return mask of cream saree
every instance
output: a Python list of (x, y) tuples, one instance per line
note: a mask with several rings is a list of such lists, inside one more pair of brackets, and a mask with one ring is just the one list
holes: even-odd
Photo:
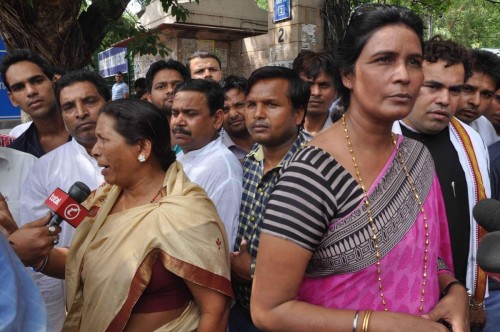
[[(100, 187), (87, 201), (87, 205), (90, 209), (90, 216), (77, 228), (69, 253), (66, 266), (66, 282), (68, 314), (63, 331), (121, 331), (126, 325), (135, 304), (149, 282), (154, 261), (157, 256), (168, 270), (184, 279), (217, 291), (228, 296), (233, 297), (230, 280), (229, 253), (225, 231), (214, 206), (200, 187), (190, 182), (185, 175), (180, 164), (176, 162), (167, 170), (164, 181), (167, 195), (158, 202), (141, 206), (111, 215), (108, 215), (122, 189), (116, 186), (106, 185)], [(159, 331), (190, 331), (196, 329), (199, 317), (198, 309), (193, 301), (180, 317), (162, 327)]]

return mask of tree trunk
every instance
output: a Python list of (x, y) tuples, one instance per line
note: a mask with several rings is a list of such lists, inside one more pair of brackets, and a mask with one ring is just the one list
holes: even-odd
[(84, 0), (0, 0), (0, 34), (8, 49), (21, 48), (30, 48), (44, 57), (53, 65), (68, 68), (81, 68), (90, 63), (92, 53), (97, 49), (107, 30), (110, 23), (120, 18), (130, 0), (95, 0), (85, 11), (81, 11)]
[(325, 49), (332, 51), (337, 47), (339, 41), (342, 37), (345, 29), (348, 23), (349, 17), (352, 9), (362, 3), (368, 1), (356, 0), (325, 0), (324, 3), (323, 12), (325, 31), (325, 39), (324, 41)]

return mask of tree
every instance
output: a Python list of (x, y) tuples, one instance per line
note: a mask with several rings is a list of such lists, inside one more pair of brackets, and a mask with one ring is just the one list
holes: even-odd
[(439, 16), (434, 18), (434, 26), (433, 33), (443, 35), (471, 48), (500, 48), (500, 1), (480, 0), (454, 0), (450, 8)]
[[(45, 57), (51, 64), (71, 68), (80, 68), (89, 63), (93, 52), (98, 48), (111, 26), (120, 20), (130, 0), (23, 0), (0, 0), (0, 35), (8, 48), (30, 48)], [(179, 20), (185, 20), (188, 14), (187, 10), (178, 4), (178, 0), (161, 0), (164, 11), (170, 10), (172, 15)], [(128, 30), (129, 36), (142, 35), (141, 42), (155, 39), (155, 35), (151, 34), (144, 28), (133, 26), (133, 30)], [(146, 5), (151, 0), (141, 0)], [(194, 0), (197, 4), (200, 0)]]
[(364, 0), (324, 0), (323, 12), (325, 27), (325, 48), (333, 50), (342, 36), (353, 8), (364, 3), (373, 2), (405, 6), (412, 9), (423, 18), (428, 30), (427, 37), (437, 34), (441, 34), (462, 44), (469, 47), (479, 47), (500, 48), (500, 13), (499, 9), (500, 1), (496, 0), (380, 0), (376, 1)]
[(325, 48), (333, 50), (342, 36), (347, 25), (352, 10), (357, 6), (367, 3), (372, 2), (404, 6), (410, 8), (423, 17), (427, 15), (438, 15), (444, 11), (446, 11), (450, 5), (451, 0), (380, 0), (376, 1), (362, 0), (324, 0), (323, 14), (325, 23)]

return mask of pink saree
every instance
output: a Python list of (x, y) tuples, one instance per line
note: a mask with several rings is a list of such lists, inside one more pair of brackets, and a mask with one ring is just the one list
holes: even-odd
[[(417, 315), (422, 292), (424, 243), (425, 239), (424, 221), (405, 173), (395, 150), (369, 191), (368, 195), (376, 225), (381, 255), (381, 276), (388, 311)], [(326, 233), (314, 251), (298, 294), (298, 300), (326, 307), (357, 310), (384, 310), (380, 295), (377, 277), (375, 253), (366, 208), (362, 200), (353, 211), (340, 219), (333, 218)], [(428, 219), (429, 233), (427, 280), (423, 313), (431, 311), (439, 300), (439, 291), (438, 276), (442, 273), (452, 273), (452, 263), (447, 222), (440, 186), (434, 171), (433, 161), (428, 151), (422, 145), (412, 140), (399, 138), (397, 143), (414, 181)]]

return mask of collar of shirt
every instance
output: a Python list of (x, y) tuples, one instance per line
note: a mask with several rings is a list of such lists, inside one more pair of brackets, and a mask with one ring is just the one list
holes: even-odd
[[(275, 167), (282, 167), (286, 161), (287, 161), (304, 145), (310, 140), (305, 133), (301, 130), (289, 150), (278, 165)], [(262, 162), (265, 158), (264, 153), (263, 146), (257, 143), (255, 143), (251, 150), (247, 155), (246, 158), (255, 160), (257, 162)]]
[(187, 153), (181, 152), (177, 155), (177, 160), (180, 161), (186, 162), (187, 161), (191, 161), (195, 159), (199, 156), (204, 154), (208, 152), (220, 141), (220, 137), (217, 137), (217, 138), (213, 140), (201, 148), (200, 149), (191, 151)]

